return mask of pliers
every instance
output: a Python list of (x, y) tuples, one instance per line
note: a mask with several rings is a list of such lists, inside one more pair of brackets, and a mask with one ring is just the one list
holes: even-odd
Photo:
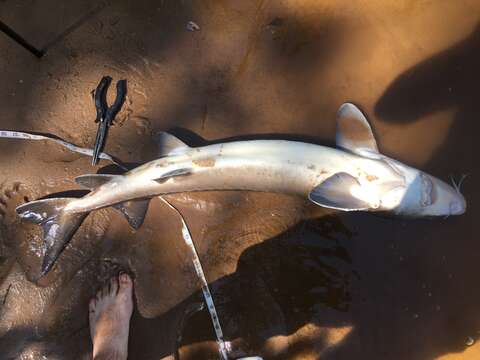
[(127, 90), (126, 85), (126, 80), (119, 80), (116, 85), (117, 94), (114, 103), (109, 107), (107, 103), (106, 97), (108, 89), (112, 80), (111, 76), (104, 76), (101, 80), (94, 93), (94, 100), (97, 113), (95, 122), (99, 123), (93, 152), (92, 165), (97, 165), (99, 156), (103, 149), (105, 144), (109, 126), (111, 125), (115, 117), (120, 110), (125, 100)]

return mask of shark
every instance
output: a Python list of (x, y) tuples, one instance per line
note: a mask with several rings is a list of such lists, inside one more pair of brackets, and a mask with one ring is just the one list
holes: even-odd
[(63, 250), (89, 213), (105, 207), (114, 207), (124, 215), (131, 227), (138, 229), (143, 223), (151, 198), (162, 195), (186, 192), (224, 190), (237, 190), (284, 193), (302, 197), (319, 206), (344, 211), (386, 212), (407, 217), (431, 217), (461, 215), (466, 211), (466, 202), (457, 184), (450, 185), (440, 179), (388, 157), (380, 152), (369, 123), (361, 111), (352, 103), (345, 103), (338, 109), (336, 123), (336, 148), (298, 141), (276, 140), (256, 140), (236, 141), (213, 144), (201, 147), (191, 147), (176, 137), (166, 132), (157, 134), (159, 149), (158, 158), (135, 168), (121, 175), (92, 174), (79, 176), (74, 181), (91, 192), (80, 198), (49, 198), (29, 202), (15, 208), (19, 217), (42, 227), (45, 250), (41, 271), (42, 276), (48, 273)]

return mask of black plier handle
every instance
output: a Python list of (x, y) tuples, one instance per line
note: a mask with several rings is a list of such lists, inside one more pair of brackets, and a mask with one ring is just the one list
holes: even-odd
[(96, 165), (100, 154), (104, 147), (108, 131), (108, 127), (112, 124), (115, 117), (120, 110), (125, 100), (127, 90), (126, 85), (126, 80), (119, 80), (116, 85), (116, 89), (117, 91), (114, 103), (109, 108), (106, 97), (108, 89), (112, 80), (111, 76), (104, 76), (101, 80), (96, 89), (94, 95), (94, 100), (97, 114), (95, 122), (99, 122), (99, 126), (97, 132), (95, 144), (93, 152), (92, 165)]

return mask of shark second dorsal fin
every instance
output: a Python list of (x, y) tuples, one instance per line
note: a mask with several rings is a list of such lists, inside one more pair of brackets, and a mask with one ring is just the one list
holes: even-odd
[(75, 178), (75, 182), (83, 187), (87, 189), (93, 190), (106, 183), (114, 179), (118, 178), (119, 179), (123, 177), (120, 175), (98, 174), (88, 174), (86, 175), (82, 175)]
[(365, 117), (359, 109), (354, 105), (350, 103), (344, 103), (339, 109), (337, 113), (337, 121), (336, 142), (337, 146), (359, 155), (368, 156), (378, 154), (378, 147), (370, 125)]
[(175, 136), (166, 132), (160, 132), (155, 135), (155, 140), (158, 146), (158, 156), (160, 157), (174, 154), (178, 154), (190, 148), (189, 146)]

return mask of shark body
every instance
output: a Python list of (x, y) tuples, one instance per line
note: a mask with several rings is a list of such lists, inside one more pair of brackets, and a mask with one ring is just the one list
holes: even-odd
[(337, 117), (337, 148), (333, 148), (301, 142), (278, 140), (259, 140), (224, 143), (195, 148), (190, 147), (172, 135), (165, 133), (160, 134), (161, 157), (138, 167), (122, 175), (86, 175), (76, 178), (76, 182), (93, 191), (81, 198), (57, 198), (33, 201), (17, 207), (18, 216), (43, 226), (46, 251), (41, 274), (47, 273), (63, 249), (89, 212), (105, 207), (114, 206), (124, 214), (132, 227), (137, 228), (141, 226), (151, 198), (159, 195), (184, 192), (218, 190), (242, 190), (286, 193), (307, 198), (317, 205), (345, 211), (386, 211), (395, 214), (413, 217), (459, 215), (466, 211), (466, 203), (459, 190), (432, 176), (394, 160), (380, 153), (368, 121), (354, 105), (347, 103), (340, 107)]

